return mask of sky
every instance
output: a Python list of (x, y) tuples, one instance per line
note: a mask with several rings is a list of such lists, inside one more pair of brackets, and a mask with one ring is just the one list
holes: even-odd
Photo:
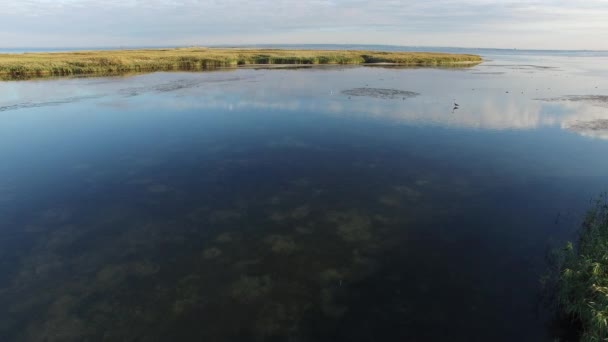
[(554, 1), (532, 0), (440, 0), (434, 1), (410, 0), (185, 0), (0, 0), (0, 48), (31, 47), (102, 47), (125, 46), (169, 46), (235, 44), (374, 44), (420, 46), (470, 47), (536, 49), (573, 49), (608, 50), (608, 0), (558, 0)]

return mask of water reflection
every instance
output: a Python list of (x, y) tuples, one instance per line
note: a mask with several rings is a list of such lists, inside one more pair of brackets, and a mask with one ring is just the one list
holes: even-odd
[[(4, 340), (31, 341), (101, 340), (322, 341), (409, 340), (548, 340), (544, 317), (534, 302), (548, 237), (562, 241), (574, 227), (589, 195), (604, 185), (608, 164), (605, 142), (568, 134), (561, 129), (596, 133), (602, 126), (579, 124), (604, 119), (604, 108), (592, 102), (560, 97), (585, 91), (576, 84), (600, 80), (565, 67), (521, 67), (498, 62), (465, 70), (355, 68), (351, 67), (293, 70), (243, 70), (213, 73), (160, 73), (121, 78), (81, 79), (0, 83), (3, 126), (0, 131), (0, 335)], [(576, 82), (555, 82), (564, 73), (576, 78)]]
[[(197, 74), (186, 73), (141, 75), (117, 80), (79, 79), (73, 80), (1, 83), (0, 111), (49, 106), (99, 99), (96, 104), (100, 106), (118, 107), (128, 105), (123, 98), (141, 96), (163, 108), (180, 110), (199, 109), (243, 110), (248, 109), (321, 112), (343, 116), (377, 117), (407, 124), (427, 124), (452, 127), (499, 130), (559, 127), (591, 137), (605, 138), (606, 129), (579, 129), (577, 123), (608, 119), (601, 91), (607, 81), (600, 79), (589, 80), (590, 76), (571, 73), (553, 66), (518, 64), (498, 64), (486, 63), (468, 70), (399, 69), (343, 67), (308, 68), (303, 70), (244, 70)], [(351, 94), (352, 89), (384, 89), (391, 96), (372, 96), (379, 101), (370, 101)], [(564, 96), (581, 90), (577, 83), (601, 84), (578, 96)], [(524, 70), (534, 70), (535, 77), (527, 76)], [(163, 93), (170, 95), (154, 98), (150, 95)], [(453, 109), (454, 99), (461, 105)], [(415, 99), (411, 94), (422, 94)]]

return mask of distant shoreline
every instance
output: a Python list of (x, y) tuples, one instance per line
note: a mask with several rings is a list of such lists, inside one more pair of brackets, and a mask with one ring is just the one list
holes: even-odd
[(234, 48), (257, 49), (276, 49), (299, 50), (355, 50), (378, 51), (415, 52), (435, 52), (458, 53), (473, 54), (482, 55), (486, 53), (491, 54), (497, 53), (538, 54), (582, 54), (595, 53), (603, 55), (608, 54), (608, 50), (578, 49), (537, 49), (515, 48), (477, 47), (443, 46), (424, 46), (402, 45), (370, 44), (278, 44), (225, 44), (203, 45), (135, 45), (113, 46), (64, 46), (44, 47), (28, 46), (0, 47), (0, 54), (33, 53), (88, 51), (111, 50), (132, 50), (155, 49), (169, 49), (192, 48), (203, 46), (211, 48)]
[(246, 66), (291, 65), (385, 65), (430, 66), (471, 65), (483, 62), (479, 55), (432, 52), (391, 52), (360, 50), (315, 50), (301, 49), (297, 50), (279, 49), (229, 48), (169, 48), (163, 49), (114, 50), (80, 51), (38, 53), (0, 54), (0, 78), (6, 80), (56, 76), (117, 74), (132, 72), (175, 71), (202, 71), (223, 68), (234, 68)]

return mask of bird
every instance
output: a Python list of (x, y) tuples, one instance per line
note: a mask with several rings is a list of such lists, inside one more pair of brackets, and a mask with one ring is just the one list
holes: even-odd
[(453, 99), (454, 103), (454, 107), (456, 108), (459, 107), (459, 104), (456, 103), (455, 99)]

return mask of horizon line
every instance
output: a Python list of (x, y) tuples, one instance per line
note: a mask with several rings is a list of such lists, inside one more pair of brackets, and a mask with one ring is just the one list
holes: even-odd
[(338, 47), (357, 46), (380, 47), (411, 48), (451, 49), (490, 50), (519, 51), (552, 51), (575, 52), (608, 52), (608, 50), (598, 49), (541, 49), (494, 47), (472, 47), (450, 46), (416, 45), (371, 44), (361, 43), (339, 43), (335, 44), (331, 43), (258, 43), (236, 44), (227, 43), (225, 44), (196, 44), (138, 45), (80, 46), (24, 46), (0, 47), (0, 51), (5, 50), (14, 50), (37, 49), (41, 50), (48, 49), (71, 49), (69, 50), (80, 49), (90, 50), (97, 49), (146, 49), (169, 48), (206, 47), (214, 48), (219, 47), (230, 48), (264, 46), (325, 46), (329, 47), (334, 46)]

